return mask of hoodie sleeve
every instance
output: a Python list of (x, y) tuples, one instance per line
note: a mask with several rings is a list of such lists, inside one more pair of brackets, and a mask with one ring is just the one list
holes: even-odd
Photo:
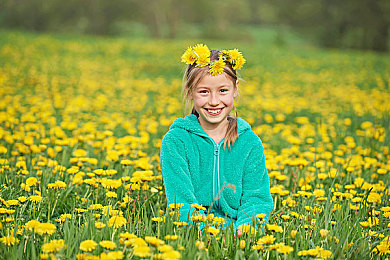
[(264, 222), (267, 222), (271, 211), (273, 207), (273, 200), (270, 191), (270, 185), (268, 173), (266, 167), (263, 144), (257, 136), (258, 140), (250, 152), (248, 158), (247, 158), (243, 175), (243, 190), (241, 200), (241, 205), (238, 211), (236, 226), (237, 227), (244, 224), (252, 224), (252, 217), (254, 217), (256, 222), (256, 215), (262, 213), (266, 214)]
[[(198, 203), (197, 199), (195, 196), (194, 188), (192, 182), (189, 169), (189, 165), (186, 158), (186, 153), (184, 143), (178, 138), (169, 133), (163, 137), (161, 147), (160, 162), (168, 204), (181, 203), (184, 205), (180, 208), (180, 221), (190, 222), (191, 217), (193, 214), (194, 208), (190, 207), (192, 203)], [(205, 212), (201, 210), (200, 213), (205, 216)]]

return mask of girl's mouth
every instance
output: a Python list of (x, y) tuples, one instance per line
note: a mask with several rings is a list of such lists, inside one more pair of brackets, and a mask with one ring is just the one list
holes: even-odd
[(221, 114), (224, 108), (220, 108), (216, 109), (205, 108), (205, 109), (209, 115), (214, 116)]

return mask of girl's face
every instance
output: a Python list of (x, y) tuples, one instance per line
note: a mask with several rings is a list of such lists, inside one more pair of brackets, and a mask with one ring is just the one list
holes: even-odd
[(236, 82), (236, 87), (235, 87), (231, 78), (224, 73), (214, 76), (207, 72), (206, 74), (192, 91), (188, 97), (193, 100), (195, 110), (200, 114), (199, 120), (202, 126), (208, 129), (215, 129), (216, 127), (223, 126), (228, 123), (227, 118), (233, 107), (234, 103), (234, 99), (237, 95), (238, 91), (238, 82)]

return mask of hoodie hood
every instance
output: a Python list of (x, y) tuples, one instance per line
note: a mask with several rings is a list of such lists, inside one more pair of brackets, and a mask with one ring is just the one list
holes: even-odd
[[(177, 118), (173, 123), (170, 128), (170, 130), (176, 128), (180, 128), (192, 133), (202, 136), (208, 136), (208, 135), (203, 129), (200, 124), (196, 115), (192, 114), (190, 114), (183, 118)], [(245, 132), (246, 131), (251, 129), (250, 125), (243, 119), (241, 118), (237, 118), (238, 129), (238, 133), (239, 135)]]

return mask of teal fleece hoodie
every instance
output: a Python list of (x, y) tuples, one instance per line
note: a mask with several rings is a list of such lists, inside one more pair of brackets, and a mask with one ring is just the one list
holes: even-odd
[[(237, 118), (239, 136), (232, 146), (230, 152), (227, 146), (223, 147), (224, 138), (218, 144), (203, 130), (196, 116), (192, 114), (185, 117), (176, 119), (162, 141), (160, 158), (163, 178), (168, 204), (179, 203), (185, 204), (180, 208), (180, 220), (189, 222), (194, 209), (190, 205), (196, 203), (206, 207), (214, 216), (223, 217), (228, 220), (225, 224), (229, 222), (234, 224), (236, 230), (240, 225), (252, 223), (252, 216), (262, 213), (266, 214), (267, 220), (273, 207), (273, 202), (270, 191), (269, 178), (265, 163), (264, 150), (261, 140), (251, 129), (249, 124), (241, 118)], [(235, 190), (231, 188), (225, 188), (219, 195), (218, 193), (225, 183), (235, 185)], [(208, 212), (201, 210), (202, 215)]]

